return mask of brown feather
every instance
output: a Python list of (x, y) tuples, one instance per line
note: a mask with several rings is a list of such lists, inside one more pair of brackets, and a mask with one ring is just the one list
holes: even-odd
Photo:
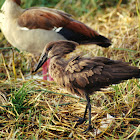
[(48, 30), (52, 30), (55, 27), (61, 27), (65, 26), (69, 22), (67, 18), (64, 17), (62, 13), (60, 14), (59, 14), (56, 12), (52, 11), (47, 8), (44, 9), (46, 9), (45, 11), (41, 9), (37, 8), (38, 9), (30, 8), (32, 9), (25, 10), (25, 11), (18, 19), (18, 24), (22, 27), (26, 27), (30, 29), (35, 29), (39, 28)]
[[(111, 41), (105, 37), (101, 35), (81, 22), (73, 19), (72, 20), (71, 15), (68, 14), (59, 10), (52, 9), (44, 7), (38, 8), (34, 7), (36, 8), (30, 8), (26, 10), (19, 16), (18, 21), (19, 26), (24, 27), (26, 27), (30, 29), (37, 29), (39, 28), (49, 30), (53, 30), (51, 29), (62, 27), (69, 30), (74, 34), (78, 36), (80, 35), (80, 39), (81, 38), (84, 40), (79, 39), (79, 42), (76, 40), (78, 43), (83, 44), (96, 44), (103, 47), (107, 47), (111, 45)], [(72, 40), (71, 38), (70, 40)]]
[(99, 35), (98, 33), (90, 28), (84, 24), (78, 21), (74, 20), (71, 17), (70, 19), (70, 15), (66, 14), (66, 13), (55, 10), (50, 9), (48, 8), (44, 8), (43, 10), (39, 8), (30, 8), (26, 10), (25, 11), (18, 19), (18, 24), (23, 27), (26, 27), (30, 29), (35, 29), (40, 28), (50, 30), (54, 28), (55, 27), (65, 27), (74, 31), (85, 35), (91, 38)]
[(50, 30), (54, 28), (55, 27), (65, 27), (74, 31), (85, 35), (91, 38), (99, 35), (98, 33), (90, 28), (84, 24), (78, 21), (74, 20), (71, 17), (70, 19), (70, 15), (58, 10), (54, 10), (47, 8), (43, 7), (45, 8), (30, 8), (26, 10), (23, 13), (18, 19), (18, 24), (23, 27), (28, 27), (26, 28), (33, 29), (40, 28)]
[(71, 20), (68, 25), (65, 26), (65, 27), (74, 31), (85, 35), (86, 36), (90, 37), (91, 38), (97, 36), (99, 36), (99, 34), (95, 31), (84, 24), (80, 22), (75, 20)]
[(35, 29), (40, 28), (50, 30), (54, 28), (55, 27), (64, 27), (73, 30), (75, 32), (80, 33), (91, 38), (97, 36), (99, 36), (99, 34), (95, 31), (90, 28), (84, 24), (78, 21), (74, 20), (67, 14), (66, 13), (55, 10), (50, 9), (48, 8), (44, 8), (43, 10), (39, 8), (30, 8), (26, 10), (25, 11), (18, 19), (18, 24), (22, 27), (26, 27), (30, 29)]

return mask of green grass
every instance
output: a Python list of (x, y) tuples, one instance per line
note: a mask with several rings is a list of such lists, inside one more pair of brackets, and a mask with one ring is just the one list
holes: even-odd
[[(86, 14), (93, 11), (92, 10), (94, 10), (93, 14), (95, 15), (94, 11), (95, 12), (96, 11), (103, 9), (107, 7), (112, 7), (110, 6), (116, 7), (119, 2), (119, 0), (111, 0), (113, 1), (106, 0), (108, 1), (102, 0), (74, 0), (70, 1), (64, 0), (60, 0), (58, 3), (58, 0), (46, 0), (48, 1), (44, 0), (39, 0), (41, 1), (33, 0), (21, 0), (22, 4), (23, 9), (24, 8), (28, 8), (34, 6), (44, 6), (53, 8), (57, 8), (74, 15), (74, 16), (78, 17), (84, 15), (82, 14)], [(4, 1), (5, 0), (1, 0), (0, 4), (0, 8), (1, 7)], [(125, 0), (121, 3), (127, 3), (127, 0)]]
[(20, 116), (18, 115), (22, 113), (21, 112), (25, 111), (25, 109), (26, 111), (29, 105), (28, 104), (29, 99), (27, 98), (27, 94), (31, 94), (29, 93), (33, 90), (28, 88), (31, 88), (29, 87), (30, 83), (30, 81), (28, 84), (28, 81), (25, 85), (23, 82), (23, 86), (19, 89), (15, 89), (12, 94), (11, 98), (11, 102), (13, 107), (13, 112), (15, 112), (16, 116)]
[(5, 0), (1, 0), (0, 3), (0, 7), (3, 5), (4, 1)]
[[(12, 84), (7, 84), (5, 91), (9, 90), (13, 91), (6, 97), (9, 99), (7, 106), (0, 106), (1, 122), (0, 133), (1, 131), (1, 138), (7, 137), (11, 134), (11, 138), (16, 139), (34, 139), (41, 138), (45, 139), (50, 138), (56, 138), (60, 139), (67, 138), (72, 132), (74, 138), (87, 138), (92, 137), (93, 133), (82, 134), (81, 132), (87, 127), (86, 124), (77, 127), (77, 129), (73, 129), (75, 117), (83, 114), (84, 110), (83, 106), (85, 106), (86, 102), (79, 102), (76, 97), (66, 96), (69, 94), (50, 92), (46, 90), (52, 88), (56, 91), (58, 87), (53, 84), (46, 81), (45, 82), (37, 80), (33, 81), (28, 81), (24, 83), (18, 81)], [(115, 89), (110, 91), (110, 94), (103, 92), (98, 92), (98, 94), (91, 96), (92, 102), (92, 113), (94, 114), (95, 109), (93, 109), (96, 106), (96, 112), (99, 113), (97, 118), (92, 121), (94, 124), (94, 128), (98, 128), (100, 122), (106, 115), (106, 113), (113, 115), (115, 119), (106, 130), (106, 132), (103, 131), (100, 135), (96, 137), (108, 139), (123, 139), (129, 137), (132, 139), (137, 139), (137, 135), (139, 134), (139, 128), (137, 124), (139, 124), (140, 120), (136, 117), (138, 112), (137, 108), (139, 103), (138, 97), (140, 88), (135, 87), (133, 79), (129, 81), (112, 87)], [(63, 102), (69, 102), (72, 104), (62, 105)], [(130, 134), (133, 132), (134, 133), (131, 137)], [(47, 86), (44, 87), (43, 88), (42, 84)], [(133, 89), (134, 93), (130, 93)], [(98, 114), (96, 114), (91, 117), (93, 117)], [(96, 100), (98, 102), (96, 105)], [(2, 87), (1, 90), (3, 92)], [(42, 91), (38, 89), (42, 89)]]
[[(113, 1), (106, 0), (108, 1), (102, 0), (74, 0), (70, 1), (64, 0), (60, 0), (59, 2), (56, 0), (52, 0), (54, 1), (48, 0), (49, 1), (43, 0), (39, 1), (33, 0), (27, 1), (29, 0), (23, 0), (23, 3), (26, 3), (22, 6), (25, 8), (33, 6), (45, 6), (53, 8), (57, 8), (74, 15), (74, 16), (78, 17), (84, 15), (82, 14), (86, 14), (90, 12), (91, 12), (91, 14), (93, 9), (93, 13), (95, 16), (95, 11), (98, 11), (104, 9), (104, 8), (113, 6), (113, 7), (117, 6), (117, 5), (119, 2), (119, 0), (111, 0)], [(123, 3), (127, 3), (127, 0), (126, 0), (124, 1), (123, 2)]]

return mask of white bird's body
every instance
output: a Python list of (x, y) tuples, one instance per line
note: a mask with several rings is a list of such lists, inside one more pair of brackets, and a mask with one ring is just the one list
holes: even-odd
[(18, 18), (25, 10), (18, 6), (17, 4), (10, 0), (6, 0), (4, 4), (1, 9), (2, 9), (3, 13), (0, 13), (0, 27), (5, 37), (11, 45), (23, 51), (27, 51), (33, 53), (40, 53), (42, 52), (44, 47), (47, 43), (51, 41), (62, 40), (66, 40), (62, 35), (58, 35), (58, 33), (54, 31), (50, 30), (38, 29), (27, 29), (29, 28), (19, 26), (18, 22)]

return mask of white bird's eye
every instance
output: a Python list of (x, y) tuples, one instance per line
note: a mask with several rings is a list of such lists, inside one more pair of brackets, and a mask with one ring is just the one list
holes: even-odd
[(0, 13), (4, 13), (5, 12), (1, 9), (0, 8)]

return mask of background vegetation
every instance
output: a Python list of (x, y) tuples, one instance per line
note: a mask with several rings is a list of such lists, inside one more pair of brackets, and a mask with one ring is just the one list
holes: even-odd
[[(38, 1), (32, 0), (22, 0), (22, 6), (23, 8), (27, 8), (33, 6), (45, 6), (54, 8), (55, 7), (65, 11), (69, 13), (74, 14), (74, 16), (78, 16), (77, 17), (82, 15), (91, 11), (91, 9), (95, 9), (100, 10), (104, 9), (108, 7), (112, 7), (112, 6), (114, 7), (121, 1), (117, 0), (111, 0), (113, 1), (106, 0), (108, 1), (102, 0), (71, 0), (65, 1), (67, 0), (60, 0), (58, 3), (58, 0), (42, 0)], [(128, 0), (121, 0), (122, 5), (123, 4), (127, 4), (128, 2)], [(0, 5), (1, 6), (4, 2), (4, 0), (1, 0)]]
[[(92, 125), (94, 126), (93, 130), (85, 134), (81, 132), (87, 128), (88, 122), (75, 128), (76, 120), (76, 116), (81, 116), (83, 115), (86, 102), (78, 97), (70, 94), (66, 91), (57, 86), (58, 85), (54, 82), (45, 81), (37, 79), (43, 77), (41, 75), (36, 78), (31, 76), (31, 72), (38, 59), (32, 54), (20, 52), (16, 50), (6, 49), (12, 46), (5, 40), (5, 39), (2, 33), (0, 33), (0, 138), (9, 139), (45, 139), (49, 138), (54, 139), (89, 139), (87, 138), (96, 139), (131, 139), (135, 140), (140, 138), (140, 80), (132, 79), (118, 85), (114, 85), (99, 92), (91, 96), (92, 102)], [(59, 2), (56, 0), (22, 0), (22, 7), (27, 8), (33, 6), (45, 6), (63, 10), (75, 16), (74, 18), (83, 22), (89, 26), (112, 40), (112, 44), (109, 48), (105, 49), (95, 46), (97, 45), (81, 46), (78, 47), (74, 54), (82, 54), (86, 56), (103, 56), (114, 59), (120, 59), (124, 61), (130, 62), (135, 66), (140, 67), (140, 2), (137, 0), (114, 0), (110, 1), (100, 0), (60, 0)], [(0, 0), (0, 7), (4, 1), (5, 0)]]

